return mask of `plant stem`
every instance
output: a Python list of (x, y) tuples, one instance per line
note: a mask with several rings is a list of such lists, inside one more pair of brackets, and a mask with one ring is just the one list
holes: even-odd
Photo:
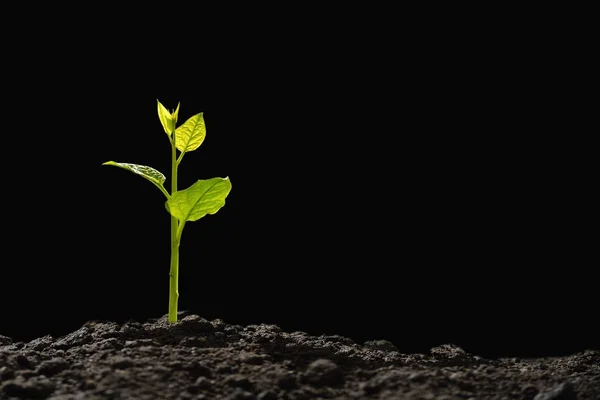
[(169, 276), (170, 276), (169, 301), (168, 322), (173, 323), (177, 322), (178, 304), (178, 299), (179, 295), (178, 290), (178, 275), (179, 253), (179, 247), (178, 242), (174, 241), (171, 248), (171, 258), (170, 262), (171, 268)]
[[(178, 304), (179, 293), (178, 288), (179, 252), (179, 238), (177, 234), (178, 228), (178, 221), (176, 217), (171, 216), (171, 248), (170, 271), (169, 299), (168, 320), (169, 323), (173, 323), (177, 322)], [(175, 131), (172, 134), (172, 163), (171, 186), (171, 196), (177, 192), (177, 170), (178, 168), (175, 139)]]

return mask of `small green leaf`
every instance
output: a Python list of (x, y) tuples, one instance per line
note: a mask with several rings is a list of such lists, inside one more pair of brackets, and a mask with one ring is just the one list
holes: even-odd
[(187, 189), (175, 192), (166, 202), (167, 211), (173, 216), (181, 221), (195, 221), (203, 217), (208, 214), (214, 214), (225, 205), (225, 200), (231, 189), (231, 182), (227, 176), (226, 178), (214, 178), (206, 180), (199, 180)]
[(175, 143), (178, 150), (185, 153), (197, 149), (204, 141), (206, 134), (206, 128), (202, 112), (191, 117), (175, 131), (176, 139)]
[(179, 101), (176, 110), (172, 113), (171, 114), (173, 121), (174, 126), (176, 126), (178, 119), (178, 115), (180, 106), (180, 102)]
[(103, 165), (110, 165), (114, 166), (128, 170), (145, 178), (155, 184), (159, 185), (163, 185), (166, 179), (165, 175), (153, 168), (147, 166), (135, 164), (127, 163), (122, 163), (111, 161), (109, 161), (102, 164)]
[[(175, 121), (173, 121), (173, 117), (157, 98), (158, 115), (165, 132), (169, 137), (173, 133), (175, 125)], [(177, 112), (178, 114), (178, 109)]]

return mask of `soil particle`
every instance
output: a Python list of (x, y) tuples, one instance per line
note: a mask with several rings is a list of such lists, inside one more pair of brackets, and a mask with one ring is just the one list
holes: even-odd
[(257, 399), (261, 400), (348, 399), (444, 399), (600, 400), (600, 350), (591, 350), (560, 357), (487, 359), (467, 352), (451, 343), (432, 348), (427, 354), (401, 354), (392, 342), (376, 339), (360, 344), (339, 335), (312, 336), (302, 332), (285, 332), (277, 326), (264, 324), (243, 326), (228, 324), (221, 320), (210, 320), (182, 311), (178, 324), (167, 324), (166, 316), (144, 322), (131, 321), (121, 324), (108, 321), (90, 321), (76, 331), (59, 338), (46, 336), (24, 343), (0, 335), (0, 400), (29, 399), (73, 400), (118, 399)]

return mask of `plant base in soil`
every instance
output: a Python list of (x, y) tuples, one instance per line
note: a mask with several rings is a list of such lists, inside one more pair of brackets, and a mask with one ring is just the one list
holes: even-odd
[(87, 399), (328, 399), (576, 399), (600, 400), (600, 350), (590, 350), (566, 356), (525, 359), (513, 358), (486, 359), (466, 352), (454, 345), (446, 344), (433, 348), (426, 354), (402, 354), (388, 341), (374, 340), (359, 344), (345, 337), (335, 335), (312, 336), (302, 332), (285, 332), (277, 326), (264, 324), (243, 326), (228, 324), (221, 320), (207, 320), (193, 314), (179, 312), (180, 322), (169, 324), (166, 316), (142, 323), (134, 321), (119, 324), (112, 322), (90, 321), (74, 332), (59, 338), (47, 336), (27, 342), (13, 342), (10, 337), (0, 336), (0, 399), (41, 399), (64, 400)]

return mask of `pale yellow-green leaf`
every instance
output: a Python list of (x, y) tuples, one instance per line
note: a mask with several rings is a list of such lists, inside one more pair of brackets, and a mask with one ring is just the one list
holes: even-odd
[(164, 130), (170, 137), (173, 132), (175, 125), (172, 115), (168, 111), (157, 98), (157, 107), (159, 119), (162, 125)]
[(214, 178), (206, 180), (199, 180), (187, 189), (175, 192), (167, 201), (165, 205), (169, 213), (180, 221), (195, 221), (203, 217), (208, 214), (214, 214), (225, 205), (225, 200), (231, 189), (231, 181), (227, 178)]
[(175, 126), (176, 126), (178, 119), (178, 115), (180, 106), (180, 102), (179, 101), (176, 110), (171, 114), (174, 125)]
[(175, 142), (176, 148), (182, 152), (188, 152), (197, 149), (204, 141), (206, 134), (206, 128), (202, 112), (191, 117), (183, 124), (176, 129), (175, 134)]
[(163, 185), (166, 179), (165, 175), (153, 168), (147, 166), (129, 163), (125, 163), (112, 161), (107, 161), (101, 165), (109, 165), (118, 167), (132, 172), (141, 176), (155, 184), (159, 185)]

